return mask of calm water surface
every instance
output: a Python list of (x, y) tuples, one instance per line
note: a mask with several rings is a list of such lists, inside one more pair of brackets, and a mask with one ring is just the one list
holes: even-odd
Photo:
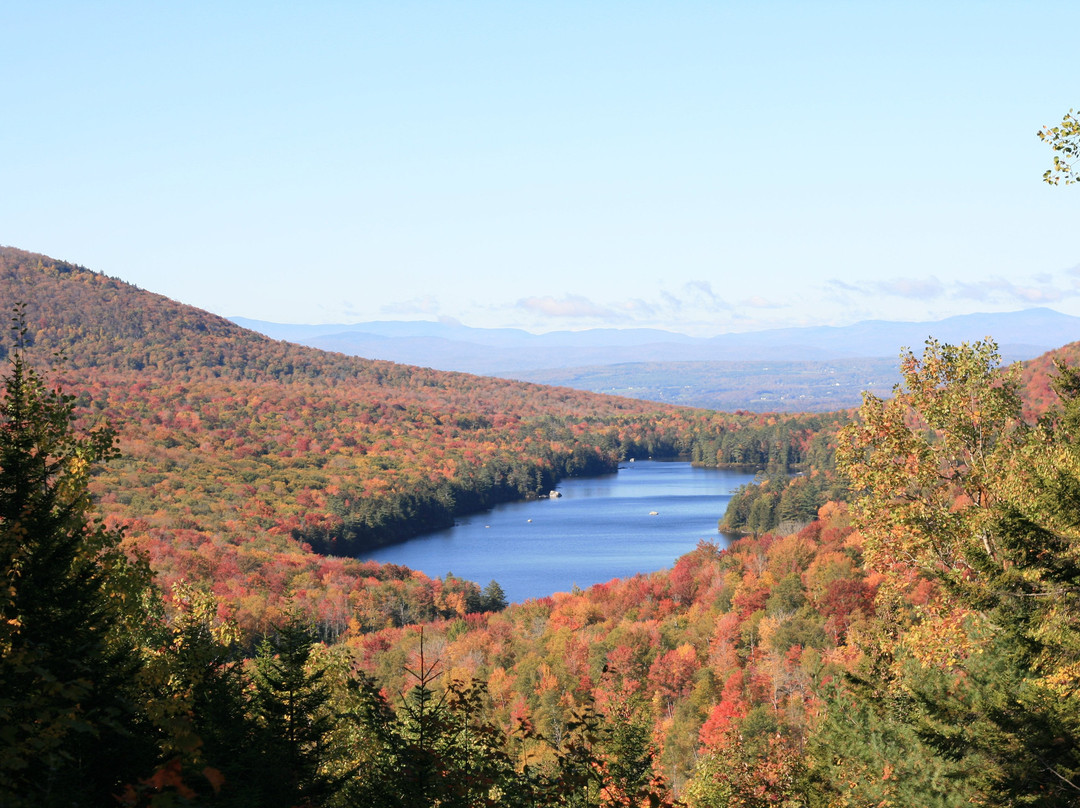
[(689, 462), (637, 461), (608, 476), (564, 480), (558, 488), (563, 497), (508, 504), (460, 519), (454, 527), (380, 549), (360, 558), (405, 565), (439, 578), (449, 572), (485, 585), (494, 578), (503, 587), (509, 601), (516, 602), (645, 572), (666, 568), (704, 539), (724, 544), (727, 539), (716, 529), (734, 489), (753, 480), (753, 473), (691, 467)]

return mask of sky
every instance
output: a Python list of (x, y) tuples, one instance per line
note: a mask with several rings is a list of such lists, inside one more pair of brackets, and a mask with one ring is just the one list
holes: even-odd
[(1080, 316), (1080, 188), (1044, 184), (1052, 153), (1035, 135), (1080, 102), (1072, 39), (1080, 28), (1080, 2), (827, 2), (605, 2), (411, 2), (62, 2), (15, 0), (0, 5), (0, 243), (67, 260), (218, 314), (289, 323), (350, 323), (374, 320), (445, 320), (477, 327), (519, 327), (535, 332), (600, 327), (653, 327), (701, 336), (790, 325), (842, 325), (869, 319), (914, 320), (1043, 306)]

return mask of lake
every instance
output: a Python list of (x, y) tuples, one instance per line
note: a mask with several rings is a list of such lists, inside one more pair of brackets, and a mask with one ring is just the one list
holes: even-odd
[(702, 538), (725, 545), (728, 539), (716, 529), (734, 489), (755, 479), (752, 473), (728, 470), (696, 468), (686, 461), (639, 461), (625, 464), (617, 473), (596, 477), (566, 479), (557, 487), (562, 497), (498, 505), (491, 510), (459, 518), (456, 526), (373, 551), (360, 558), (404, 565), (438, 578), (448, 573), (477, 582), (482, 587), (494, 579), (502, 586), (509, 601), (518, 602), (632, 575), (670, 567), (678, 557), (694, 549)]

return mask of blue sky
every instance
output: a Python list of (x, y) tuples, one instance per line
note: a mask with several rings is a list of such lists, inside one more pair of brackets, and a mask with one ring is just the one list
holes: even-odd
[(1080, 190), (1041, 183), (1051, 155), (1034, 133), (1080, 103), (1070, 41), (1080, 27), (1080, 2), (560, 2), (60, 3), (41, 0), (0, 5), (0, 178), (0, 243), (64, 258), (219, 314), (293, 323), (448, 318), (475, 326), (515, 326), (534, 330), (648, 326), (704, 335), (784, 325), (844, 324), (870, 318), (923, 320), (976, 311), (1009, 311), (1042, 304), (1080, 316)]

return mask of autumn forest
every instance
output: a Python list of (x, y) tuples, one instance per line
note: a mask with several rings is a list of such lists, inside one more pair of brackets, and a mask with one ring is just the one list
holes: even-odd
[[(1080, 805), (1080, 343), (1014, 367), (1003, 368), (993, 343), (897, 347), (902, 382), (888, 399), (867, 394), (859, 410), (820, 414), (715, 412), (349, 357), (264, 338), (225, 320), (76, 265), (0, 247), (0, 299), (12, 316), (1, 350), (5, 388), (0, 427), (0, 806), (659, 806)], [(704, 541), (670, 569), (508, 605), (499, 585), (355, 560), (367, 548), (404, 540), (499, 503), (542, 496), (564, 478), (608, 472), (635, 455), (757, 470), (716, 520), (743, 537), (727, 546)]]

